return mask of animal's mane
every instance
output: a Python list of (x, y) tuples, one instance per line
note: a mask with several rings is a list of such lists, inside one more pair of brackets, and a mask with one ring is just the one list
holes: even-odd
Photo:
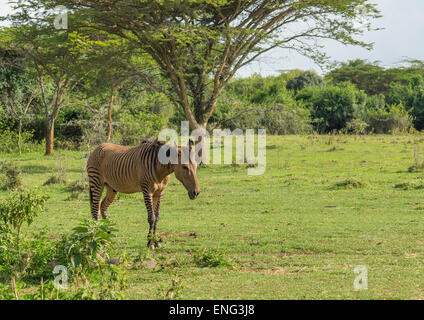
[(159, 139), (150, 138), (146, 138), (142, 140), (141, 143), (142, 144), (148, 143), (156, 146), (160, 146), (159, 147), (167, 143), (165, 141), (157, 140)]
[(151, 138), (147, 138), (142, 140), (139, 146), (141, 147), (146, 144), (148, 144), (147, 148), (149, 149), (153, 149), (156, 151), (154, 152), (159, 152), (159, 150), (162, 146), (166, 144), (166, 141), (162, 141), (157, 139)]

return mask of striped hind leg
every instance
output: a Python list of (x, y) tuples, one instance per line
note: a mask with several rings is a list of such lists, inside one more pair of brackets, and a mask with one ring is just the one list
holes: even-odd
[(118, 193), (118, 192), (114, 190), (114, 189), (107, 185), (106, 184), (106, 188), (107, 190), (106, 195), (101, 203), (100, 209), (102, 218), (105, 219), (107, 219), (107, 210), (110, 205), (115, 199)]
[(94, 220), (98, 220), (98, 218), (100, 210), (100, 203), (104, 187), (104, 183), (100, 177), (99, 175), (89, 175), (89, 191), (90, 199), (91, 213)]

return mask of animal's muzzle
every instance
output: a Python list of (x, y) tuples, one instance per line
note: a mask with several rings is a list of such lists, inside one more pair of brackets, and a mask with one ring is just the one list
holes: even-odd
[(188, 194), (190, 199), (192, 200), (196, 199), (200, 192), (201, 191), (189, 191)]

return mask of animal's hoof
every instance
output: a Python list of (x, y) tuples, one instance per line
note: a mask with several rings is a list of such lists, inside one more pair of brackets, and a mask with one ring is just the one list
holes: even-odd
[(155, 249), (155, 246), (150, 240), (147, 244), (147, 248), (149, 249), (153, 249), (151, 250)]
[(155, 241), (154, 247), (157, 248), (161, 248), (161, 244), (157, 241)]

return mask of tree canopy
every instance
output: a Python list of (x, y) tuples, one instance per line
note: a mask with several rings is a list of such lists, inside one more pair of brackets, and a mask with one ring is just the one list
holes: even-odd
[[(151, 56), (158, 65), (173, 89), (168, 94), (173, 102), (179, 105), (192, 128), (205, 127), (216, 106), (217, 100), (225, 87), (238, 70), (264, 53), (277, 47), (295, 50), (318, 61), (326, 59), (315, 39), (333, 39), (342, 43), (363, 46), (370, 49), (371, 45), (356, 39), (366, 30), (372, 29), (368, 24), (365, 28), (355, 26), (355, 21), (359, 16), (372, 19), (378, 17), (379, 13), (375, 6), (366, 0), (288, 0), (282, 1), (256, 0), (210, 0), (206, 1), (194, 0), (168, 1), (156, 0), (40, 0), (48, 9), (58, 5), (66, 5), (79, 19), (70, 19), (71, 23), (78, 23), (83, 27), (88, 27), (106, 31), (120, 36), (136, 44)], [(365, 10), (357, 10), (359, 5)]]

